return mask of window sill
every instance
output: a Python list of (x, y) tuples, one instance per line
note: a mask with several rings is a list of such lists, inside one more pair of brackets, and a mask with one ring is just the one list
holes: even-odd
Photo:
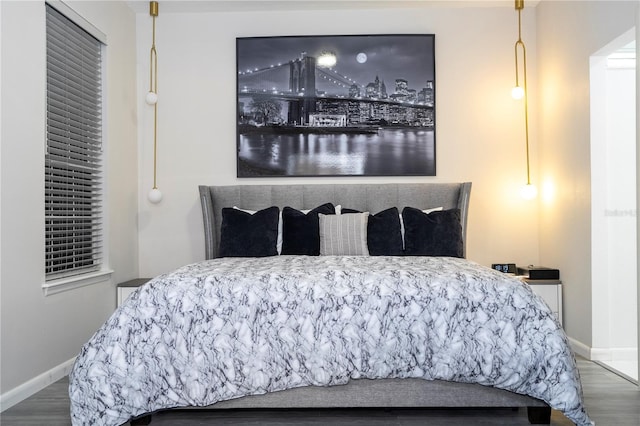
[(43, 284), (42, 287), (44, 295), (48, 296), (76, 289), (82, 287), (105, 282), (111, 278), (112, 270), (103, 270), (87, 274), (50, 281)]

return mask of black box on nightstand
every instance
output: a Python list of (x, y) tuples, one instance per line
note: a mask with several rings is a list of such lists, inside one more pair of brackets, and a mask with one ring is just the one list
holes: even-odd
[(527, 277), (531, 280), (559, 280), (559, 270), (557, 269), (539, 266), (529, 266), (527, 267), (518, 267), (518, 274)]

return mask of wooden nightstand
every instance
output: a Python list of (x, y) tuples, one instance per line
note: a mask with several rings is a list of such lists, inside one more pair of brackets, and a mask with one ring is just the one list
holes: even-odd
[(559, 280), (532, 280), (522, 277), (521, 279), (530, 286), (533, 291), (544, 299), (558, 319), (561, 325), (563, 325), (562, 296), (562, 282)]
[(151, 280), (151, 278), (138, 278), (117, 284), (117, 308), (139, 287)]

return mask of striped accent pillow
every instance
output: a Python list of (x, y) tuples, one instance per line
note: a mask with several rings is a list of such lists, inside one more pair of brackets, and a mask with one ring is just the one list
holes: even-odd
[(353, 213), (337, 215), (329, 215), (319, 214), (320, 255), (353, 255), (368, 256), (369, 254), (367, 243), (367, 226), (369, 214), (367, 211), (363, 213)]

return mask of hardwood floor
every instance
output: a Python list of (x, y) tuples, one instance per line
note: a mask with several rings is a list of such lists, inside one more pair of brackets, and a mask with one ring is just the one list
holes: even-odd
[[(170, 425), (175, 426), (190, 425), (294, 425), (298, 426), (331, 424), (335, 426), (420, 425), (476, 425), (480, 426), (499, 425), (528, 425), (526, 410), (497, 409), (487, 410), (466, 409), (460, 410), (422, 409), (370, 410), (366, 409), (344, 410), (245, 410), (217, 412), (196, 410), (180, 410), (154, 414), (151, 425)], [(592, 362), (579, 358), (578, 363), (582, 379), (586, 409), (598, 426), (640, 426), (640, 392), (637, 386)], [(69, 416), (69, 400), (67, 395), (68, 379), (64, 378), (24, 401), (0, 414), (0, 424), (4, 426), (67, 426), (71, 424)], [(555, 426), (573, 425), (560, 413), (553, 410), (551, 424)]]

